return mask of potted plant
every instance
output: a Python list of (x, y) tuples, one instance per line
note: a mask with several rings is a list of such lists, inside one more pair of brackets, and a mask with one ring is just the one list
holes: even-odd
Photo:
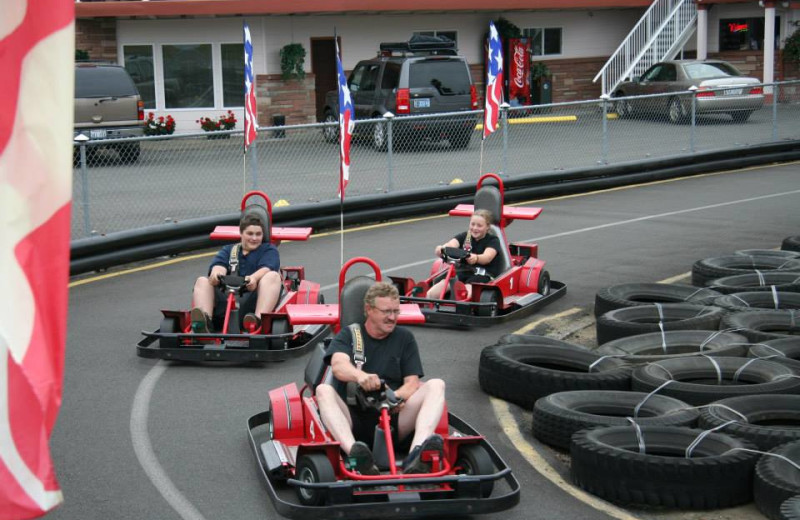
[(280, 61), (283, 80), (298, 79), (302, 79), (305, 77), (304, 64), (306, 52), (303, 46), (298, 43), (291, 43), (282, 47), (280, 51)]
[(171, 115), (155, 117), (153, 112), (149, 112), (148, 117), (145, 121), (144, 134), (149, 136), (156, 135), (169, 135), (174, 133), (176, 124), (175, 121)]
[[(208, 117), (202, 117), (197, 121), (205, 132), (212, 132), (224, 130), (234, 130), (237, 120), (234, 113), (229, 110), (226, 114), (219, 116), (219, 118), (215, 120)], [(229, 138), (231, 134), (224, 134), (226, 135), (213, 136), (209, 136), (209, 138)]]

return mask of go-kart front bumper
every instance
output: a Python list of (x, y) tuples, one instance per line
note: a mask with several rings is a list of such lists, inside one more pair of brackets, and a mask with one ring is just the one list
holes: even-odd
[[(249, 438), (259, 468), (276, 511), (281, 515), (294, 520), (315, 520), (319, 518), (336, 518), (351, 519), (374, 518), (389, 519), (436, 515), (449, 518), (455, 516), (490, 513), (510, 509), (520, 502), (520, 485), (505, 462), (489, 443), (482, 439), (481, 444), (491, 458), (498, 471), (489, 475), (449, 475), (438, 477), (419, 477), (412, 480), (393, 478), (389, 475), (379, 480), (343, 480), (327, 483), (312, 483), (300, 482), (294, 479), (279, 479), (267, 459), (261, 445), (269, 443), (269, 436), (259, 431), (269, 424), (270, 412), (266, 410), (248, 419)], [(328, 504), (323, 506), (307, 506), (298, 502), (294, 493), (279, 493), (278, 486), (284, 484), (283, 488), (306, 487), (327, 490)], [(448, 416), (450, 426), (464, 435), (479, 435), (473, 428), (450, 412)], [(504, 482), (502, 491), (495, 488), (490, 497), (482, 498), (481, 493), (481, 483), (487, 481)], [(452, 490), (435, 493), (414, 492), (415, 487), (433, 487), (446, 485), (458, 490), (458, 495)], [(354, 495), (356, 490), (369, 492), (360, 494)], [(405, 491), (398, 491), (401, 485)]]

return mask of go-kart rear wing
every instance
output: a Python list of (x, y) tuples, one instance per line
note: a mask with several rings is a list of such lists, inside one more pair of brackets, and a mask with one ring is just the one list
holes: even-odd
[[(339, 308), (338, 304), (287, 304), (286, 309), (290, 325), (312, 325), (316, 324), (327, 325), (337, 325), (339, 322)], [(416, 302), (412, 304), (400, 304), (400, 314), (397, 319), (398, 324), (420, 324), (425, 323), (425, 318)]]
[[(514, 220), (518, 219), (525, 220), (535, 220), (540, 214), (543, 208), (533, 207), (519, 207), (509, 206), (504, 204), (504, 185), (502, 179), (497, 174), (491, 173), (486, 173), (478, 181), (476, 188), (476, 202), (481, 193), (481, 189), (485, 181), (492, 180), (496, 183), (496, 187), (499, 192), (499, 200), (495, 201), (502, 206), (501, 215), (492, 215), (498, 220), (496, 223), (502, 230)], [(471, 217), (475, 210), (475, 206), (471, 204), (461, 204), (449, 211), (449, 216), (454, 216)], [(496, 209), (491, 211), (496, 214)], [(493, 203), (491, 207), (496, 207)]]
[[(241, 201), (241, 210), (243, 215), (250, 211), (255, 211), (256, 216), (261, 217), (269, 227), (268, 230), (271, 243), (277, 246), (283, 241), (307, 241), (312, 232), (312, 227), (278, 227), (272, 226), (272, 203), (268, 196), (262, 191), (252, 191), (245, 194)], [(211, 240), (237, 240), (241, 239), (239, 227), (235, 226), (216, 226), (210, 235)], [(248, 205), (247, 202), (252, 197), (261, 197), (265, 203), (264, 207), (258, 204)]]

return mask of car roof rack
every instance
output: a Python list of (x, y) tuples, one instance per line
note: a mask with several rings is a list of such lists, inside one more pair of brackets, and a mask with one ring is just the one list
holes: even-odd
[(385, 56), (391, 56), (395, 53), (402, 55), (410, 54), (415, 55), (457, 55), (457, 49), (454, 41), (446, 37), (441, 36), (414, 35), (411, 39), (406, 42), (384, 42), (380, 44), (380, 55)]

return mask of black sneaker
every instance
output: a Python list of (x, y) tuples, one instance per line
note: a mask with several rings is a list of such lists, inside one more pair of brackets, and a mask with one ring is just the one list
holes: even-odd
[(191, 322), (191, 328), (194, 333), (211, 333), (211, 319), (209, 315), (202, 311), (202, 309), (196, 307), (191, 310), (190, 316)]
[(249, 313), (244, 316), (243, 321), (243, 327), (247, 332), (253, 333), (259, 330), (261, 326), (261, 320), (255, 313)]
[(415, 447), (404, 460), (402, 469), (404, 474), (408, 474), (431, 473), (431, 464), (422, 460), (422, 452), (435, 451), (439, 452), (439, 457), (440, 461), (444, 459), (444, 445), (443, 438), (437, 434), (433, 434), (426, 439), (422, 444)]
[(380, 473), (374, 462), (373, 455), (369, 448), (364, 442), (356, 441), (351, 448), (349, 456), (347, 457), (351, 468), (363, 475), (379, 475)]

